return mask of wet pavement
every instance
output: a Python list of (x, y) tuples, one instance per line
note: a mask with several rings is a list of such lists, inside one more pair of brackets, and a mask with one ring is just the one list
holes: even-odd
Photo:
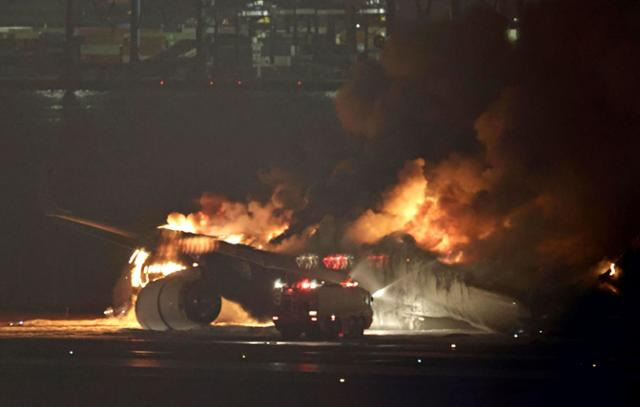
[(45, 332), (20, 335), (19, 331), (0, 330), (0, 405), (227, 405), (382, 405), (540, 405), (581, 404), (632, 405), (638, 401), (638, 355), (622, 347), (614, 350), (574, 341), (551, 339), (541, 335), (516, 338), (490, 334), (475, 334), (443, 330), (414, 333), (371, 330), (362, 339), (336, 342), (282, 341), (272, 327), (214, 327), (205, 330), (185, 333), (155, 333), (129, 328), (100, 333), (94, 332), (49, 335)]

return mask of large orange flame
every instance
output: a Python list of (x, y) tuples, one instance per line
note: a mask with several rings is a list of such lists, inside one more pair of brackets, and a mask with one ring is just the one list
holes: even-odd
[(348, 229), (346, 239), (351, 242), (371, 244), (394, 232), (402, 232), (412, 235), (420, 247), (439, 254), (442, 261), (450, 263), (464, 262), (464, 247), (475, 239), (485, 239), (495, 231), (495, 221), (490, 219), (479, 219), (470, 213), (466, 213), (464, 209), (475, 194), (484, 187), (487, 181), (472, 161), (453, 157), (438, 166), (434, 172), (437, 176), (430, 183), (425, 174), (426, 161), (420, 158), (407, 162), (398, 177), (398, 183), (385, 192), (379, 208), (366, 210)]
[(175, 212), (168, 215), (167, 224), (160, 227), (173, 230), (212, 236), (233, 244), (243, 243), (261, 249), (269, 247), (270, 241), (279, 236), (287, 230), (293, 213), (292, 210), (279, 207), (273, 200), (266, 203), (251, 201), (247, 203), (233, 202), (219, 195), (204, 194), (200, 200), (202, 210), (187, 215)]

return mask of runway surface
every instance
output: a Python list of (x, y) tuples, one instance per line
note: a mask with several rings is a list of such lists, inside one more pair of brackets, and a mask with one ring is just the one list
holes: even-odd
[(319, 405), (342, 406), (451, 405), (543, 405), (581, 404), (632, 405), (638, 401), (638, 355), (630, 350), (588, 345), (579, 341), (562, 341), (540, 334), (515, 337), (443, 329), (414, 332), (370, 330), (363, 339), (331, 342), (303, 341), (283, 342), (273, 327), (214, 326), (200, 331), (156, 333), (114, 324), (105, 320), (47, 321), (5, 321), (0, 331), (0, 405)]

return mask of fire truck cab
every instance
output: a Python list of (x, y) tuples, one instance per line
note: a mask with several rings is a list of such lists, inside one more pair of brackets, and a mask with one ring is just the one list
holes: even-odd
[(273, 322), (284, 339), (297, 339), (303, 334), (310, 339), (349, 337), (353, 338), (362, 336), (364, 330), (371, 326), (373, 313), (371, 305), (372, 297), (367, 291), (359, 287), (356, 281), (349, 280), (340, 284), (332, 283), (319, 283), (315, 280), (305, 279), (289, 286), (283, 286), (276, 301)]

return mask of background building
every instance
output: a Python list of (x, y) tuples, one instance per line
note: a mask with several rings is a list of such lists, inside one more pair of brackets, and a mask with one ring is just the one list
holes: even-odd
[(199, 78), (288, 78), (337, 79), (342, 77), (356, 58), (377, 58), (386, 39), (396, 26), (418, 23), (431, 23), (457, 18), (466, 8), (477, 3), (485, 3), (512, 19), (518, 15), (525, 0), (182, 0), (8, 0), (0, 3), (0, 75), (10, 76), (55, 75), (72, 67), (86, 79), (108, 79), (122, 75), (123, 65), (142, 60), (141, 75), (183, 79), (190, 77)]

